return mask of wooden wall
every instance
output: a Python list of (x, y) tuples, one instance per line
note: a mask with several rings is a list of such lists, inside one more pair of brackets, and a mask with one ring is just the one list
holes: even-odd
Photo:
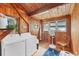
[[(11, 7), (12, 8), (9, 8), (5, 6), (6, 7), (0, 7), (0, 13), (1, 13), (14, 17), (18, 19), (16, 20), (20, 20), (21, 23), (19, 24), (21, 25), (19, 29), (21, 33), (22, 32), (27, 32), (28, 30), (27, 23), (26, 25), (25, 20), (29, 25), (29, 21), (27, 15), (21, 12), (20, 12), (22, 15), (22, 17), (20, 17), (16, 10), (15, 9)], [(23, 17), (24, 17), (25, 21), (21, 18)], [(25, 26), (26, 26), (26, 27), (25, 28)]]
[[(31, 30), (29, 30), (32, 34), (37, 36), (37, 38), (40, 32), (40, 22), (39, 21), (34, 19), (30, 19), (30, 22), (29, 27), (30, 25), (29, 29)], [(34, 27), (37, 25), (37, 28)]]
[(73, 48), (73, 51), (75, 55), (79, 55), (79, 4), (75, 4), (74, 10), (73, 11), (71, 15), (71, 36)]

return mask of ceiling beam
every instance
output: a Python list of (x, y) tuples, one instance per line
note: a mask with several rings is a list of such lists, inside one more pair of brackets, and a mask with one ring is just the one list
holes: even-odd
[[(9, 4), (15, 9), (13, 10), (17, 10), (16, 11), (20, 17), (21, 18), (22, 18), (27, 25), (27, 30), (29, 33), (29, 24), (26, 20), (26, 19), (19, 10), (18, 7), (14, 4)], [(20, 29), (20, 25), (21, 23), (19, 19), (19, 21), (19, 27)], [(29, 16), (27, 14), (26, 16), (28, 17), (28, 21), (29, 20)], [(21, 33), (20, 30), (19, 28), (19, 33)]]
[[(11, 4), (11, 5), (16, 11), (21, 18), (28, 24), (28, 23), (24, 17), (19, 10), (16, 4)], [(26, 16), (30, 17), (27, 15), (26, 15)]]
[(59, 6), (64, 4), (66, 3), (50, 3), (50, 4), (39, 9), (33, 11), (28, 14), (29, 16), (33, 16), (32, 15), (40, 13), (48, 10), (57, 6)]
[(66, 15), (64, 15), (60, 16), (47, 19), (42, 19), (40, 20), (46, 21), (50, 21), (61, 20), (65, 18), (70, 17), (70, 14)]
[(18, 9), (22, 10), (23, 12), (29, 16), (26, 9), (24, 8), (25, 7), (20, 4), (15, 3), (16, 6), (18, 6)]

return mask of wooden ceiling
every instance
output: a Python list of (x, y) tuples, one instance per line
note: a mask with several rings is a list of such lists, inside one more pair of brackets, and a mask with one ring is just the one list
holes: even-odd
[[(29, 16), (31, 16), (45, 11), (55, 7), (63, 4), (64, 3), (11, 3), (13, 4), (17, 6), (17, 7), (20, 11), (25, 13)], [(3, 7), (12, 8), (11, 4), (9, 3), (0, 3), (0, 7)]]
[(57, 6), (46, 11), (30, 16), (39, 20), (43, 20), (55, 18), (67, 15), (71, 14), (73, 10), (74, 6), (74, 4), (62, 4), (64, 5)]
[(52, 8), (63, 4), (64, 3), (33, 3), (29, 4), (31, 3), (28, 3), (24, 4), (17, 4), (20, 5), (23, 7), (24, 7), (24, 8), (28, 15), (30, 15), (30, 16), (35, 14), (40, 13)]
[[(0, 3), (0, 7), (2, 7), (7, 8), (5, 7), (10, 8), (11, 8), (15, 9), (18, 13), (19, 14), (24, 13), (28, 16), (33, 17), (35, 19), (41, 20), (44, 19), (48, 19), (60, 16), (63, 16), (71, 13), (73, 9), (74, 5), (74, 4), (60, 3)], [(22, 15), (21, 14), (21, 16), (22, 16)]]

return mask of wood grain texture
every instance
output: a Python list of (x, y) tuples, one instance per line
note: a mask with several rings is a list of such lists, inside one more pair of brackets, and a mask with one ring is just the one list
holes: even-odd
[(0, 30), (0, 41), (7, 35), (11, 32), (13, 31), (11, 30)]
[[(37, 38), (39, 33), (40, 35), (39, 30), (40, 26), (40, 22), (37, 20), (31, 18), (29, 22), (29, 30), (30, 28), (29, 32), (33, 35), (37, 36)], [(37, 26), (37, 28), (34, 27)]]
[[(8, 16), (10, 16), (16, 18), (18, 20), (22, 20), (22, 22), (18, 24), (21, 25), (22, 25), (22, 27), (20, 25), (19, 32), (28, 32), (29, 30), (29, 19), (27, 15), (21, 11), (19, 10), (20, 15), (21, 13), (21, 17), (15, 9), (16, 8), (18, 8), (18, 6), (14, 8), (15, 7), (13, 7), (9, 4), (0, 4), (0, 13), (2, 13)], [(26, 27), (27, 28), (22, 28), (23, 27), (24, 24)], [(24, 19), (24, 20), (23, 21), (23, 19)], [(26, 22), (26, 23), (25, 24), (25, 22)], [(27, 24), (28, 24), (28, 25), (27, 26)], [(22, 29), (23, 29), (23, 30), (22, 31)]]
[[(25, 10), (24, 10), (29, 16), (33, 16), (32, 15), (40, 13), (50, 9), (63, 4), (65, 3), (27, 3), (25, 4), (18, 4), (18, 5), (22, 10), (22, 6)], [(20, 5), (21, 5), (21, 6), (20, 7)]]
[(75, 55), (79, 55), (79, 4), (75, 4), (75, 6), (72, 14), (71, 15), (71, 36), (73, 48), (73, 51)]
[(59, 50), (63, 50), (67, 51), (72, 52), (70, 45), (71, 43), (70, 42), (70, 38), (69, 40), (68, 36), (66, 32), (56, 32), (55, 35), (55, 43), (58, 50), (61, 49)]

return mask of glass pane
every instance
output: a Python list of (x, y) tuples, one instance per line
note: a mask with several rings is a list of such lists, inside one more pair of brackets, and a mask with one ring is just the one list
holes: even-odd
[(57, 26), (64, 27), (62, 26), (66, 26), (66, 21), (58, 21)]
[(55, 32), (56, 28), (57, 27), (50, 27), (50, 30), (54, 30)]
[(1, 18), (0, 21), (0, 29), (6, 29), (8, 24), (7, 19), (8, 18)]
[(66, 21), (64, 20), (62, 21), (58, 21), (57, 24), (57, 31), (64, 31), (65, 33), (66, 29)]
[(16, 28), (16, 20), (14, 18), (8, 17), (7, 20), (8, 24), (7, 28), (9, 29), (13, 29)]
[(50, 26), (56, 26), (56, 22), (50, 22)]
[(49, 29), (49, 24), (47, 23), (45, 24), (44, 25), (44, 31), (48, 31)]
[(58, 27), (58, 31), (62, 31), (65, 32), (66, 31), (66, 27)]
[(3, 18), (1, 18), (0, 21), (0, 29), (14, 29), (16, 26), (16, 22), (15, 18), (7, 17)]
[(52, 37), (53, 36), (55, 35), (56, 27), (56, 22), (54, 21), (55, 22), (50, 22), (49, 26), (50, 24), (49, 33)]

